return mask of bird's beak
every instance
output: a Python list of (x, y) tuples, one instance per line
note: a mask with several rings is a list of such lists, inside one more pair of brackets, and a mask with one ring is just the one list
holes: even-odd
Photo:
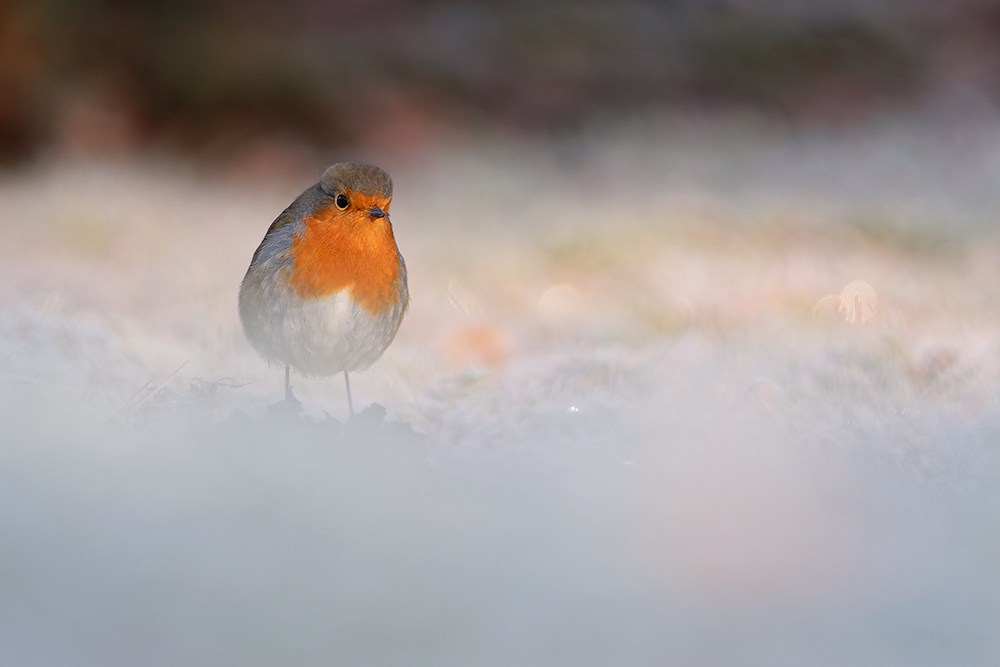
[(380, 207), (376, 206), (372, 206), (368, 211), (368, 215), (372, 218), (383, 218), (387, 216), (387, 215)]

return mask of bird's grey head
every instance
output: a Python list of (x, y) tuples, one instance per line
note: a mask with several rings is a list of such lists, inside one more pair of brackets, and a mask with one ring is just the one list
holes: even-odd
[(385, 171), (373, 165), (359, 162), (341, 162), (333, 165), (326, 169), (320, 181), (320, 187), (327, 194), (332, 196), (339, 192), (347, 191), (391, 199), (393, 187), (391, 178)]

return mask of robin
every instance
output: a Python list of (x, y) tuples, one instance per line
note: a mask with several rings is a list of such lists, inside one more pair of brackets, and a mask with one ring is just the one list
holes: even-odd
[(285, 365), (285, 400), (293, 400), (288, 378), (291, 367), (306, 376), (330, 376), (344, 372), (350, 416), (354, 414), (348, 373), (366, 369), (379, 359), (396, 335), (409, 301), (406, 266), (396, 244), (388, 212), (392, 196), (392, 178), (378, 167), (360, 162), (343, 162), (327, 168), (319, 182), (307, 189), (273, 221), (253, 257), (239, 290), (239, 312), (245, 334), (255, 349), (270, 362)]

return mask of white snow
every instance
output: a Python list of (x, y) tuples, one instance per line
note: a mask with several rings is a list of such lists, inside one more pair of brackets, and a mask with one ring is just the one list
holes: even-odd
[(749, 121), (694, 125), (676, 119), (605, 128), (544, 145), (485, 139), (408, 156), (344, 155), (377, 162), (394, 176), (392, 222), (410, 271), (411, 307), (394, 345), (369, 371), (351, 376), (355, 405), (382, 404), (389, 415), (381, 429), (341, 428), (347, 406), (341, 378), (292, 380), (306, 414), (298, 420), (267, 409), (282, 397), (283, 372), (258, 358), (242, 335), (235, 307), (238, 284), (268, 224), (320, 171), (267, 180), (206, 173), (167, 162), (97, 163), (57, 160), (3, 176), (0, 194), (0, 665), (988, 665), (1000, 661), (1000, 405), (1000, 249), (994, 232), (1000, 206), (1000, 126), (979, 125), (972, 141), (917, 121), (885, 122), (855, 133), (788, 131)]

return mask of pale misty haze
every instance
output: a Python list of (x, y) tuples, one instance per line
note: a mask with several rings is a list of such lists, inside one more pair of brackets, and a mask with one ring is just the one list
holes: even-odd
[[(175, 73), (149, 69), (148, 90), (132, 84), (126, 67), (88, 87), (105, 62), (81, 57), (79, 69), (60, 69), (63, 55), (31, 61), (13, 46), (0, 54), (0, 87), (36, 76), (47, 124), (22, 127), (12, 103), (0, 109), (0, 232), (0, 664), (85, 666), (182, 665), (736, 665), (969, 666), (997, 664), (1000, 592), (1000, 302), (1000, 130), (988, 66), (991, 25), (976, 3), (957, 3), (947, 12), (888, 2), (842, 13), (865, 28), (831, 40), (794, 22), (843, 20), (821, 2), (798, 13), (783, 3), (733, 3), (720, 15), (701, 3), (629, 6), (619, 27), (666, 46), (678, 11), (720, 50), (678, 52), (672, 66), (613, 87), (634, 53), (597, 70), (571, 31), (536, 52), (518, 31), (547, 23), (527, 10), (398, 2), (395, 27), (414, 40), (389, 42), (379, 68), (345, 65), (379, 83), (359, 96), (385, 115), (353, 117), (329, 90), (301, 107), (325, 109), (320, 120), (253, 94), (234, 106), (166, 85)], [(351, 375), (355, 408), (378, 404), (348, 424), (343, 378), (291, 378), (303, 414), (280, 413), (284, 372), (259, 358), (242, 334), (236, 307), (238, 285), (268, 224), (332, 162), (350, 159), (377, 163), (394, 178), (391, 223), (410, 272), (411, 305), (394, 344), (369, 370)], [(160, 36), (225, 35), (233, 17), (223, 2), (210, 17), (161, 16), (154, 2), (119, 20)], [(74, 36), (80, 54), (107, 26), (58, 21), (80, 8), (69, 2), (44, 21), (8, 20), (11, 35)], [(494, 27), (465, 69), (461, 39), (427, 51), (415, 25)], [(550, 53), (537, 79), (501, 96), (525, 71), (497, 66), (507, 53)], [(166, 39), (115, 45), (154, 63)], [(794, 54), (817, 54), (802, 71), (754, 54)], [(267, 3), (256, 3), (239, 29), (268, 25)], [(802, 43), (754, 22), (763, 16), (805, 35)], [(858, 49), (884, 66), (874, 74), (850, 64)], [(591, 5), (569, 23), (584, 31), (603, 6)], [(345, 7), (345, 20), (374, 31), (364, 10)], [(736, 59), (727, 40), (714, 41), (718, 25), (735, 30)], [(343, 29), (317, 18), (308, 35)], [(773, 63), (794, 90), (769, 83)], [(657, 84), (665, 98), (630, 98)], [(320, 17), (314, 3), (298, 2), (295, 12)], [(340, 58), (338, 41), (318, 72)]]

